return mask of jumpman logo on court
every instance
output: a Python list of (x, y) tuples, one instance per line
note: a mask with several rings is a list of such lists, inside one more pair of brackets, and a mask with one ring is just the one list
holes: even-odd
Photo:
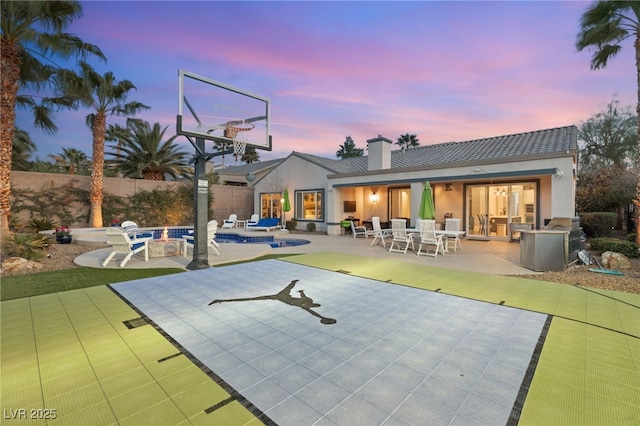
[(299, 280), (292, 280), (283, 290), (273, 295), (260, 296), (247, 298), (229, 299), (215, 299), (207, 305), (217, 304), (227, 302), (236, 302), (262, 300), (277, 300), (292, 306), (299, 307), (310, 313), (312, 315), (321, 318), (320, 322), (327, 325), (337, 323), (335, 319), (324, 317), (310, 308), (320, 307), (320, 304), (316, 303), (304, 293), (304, 290), (298, 290), (300, 297), (294, 297), (289, 294)]

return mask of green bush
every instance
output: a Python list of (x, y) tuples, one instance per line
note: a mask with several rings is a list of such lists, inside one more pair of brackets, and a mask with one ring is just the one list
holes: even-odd
[(311, 232), (315, 232), (316, 228), (316, 224), (313, 222), (311, 222), (306, 225), (307, 231)]
[(285, 224), (285, 228), (290, 231), (295, 230), (297, 227), (297, 220), (295, 219), (291, 219), (293, 220), (286, 221)]
[(638, 245), (632, 242), (613, 238), (595, 238), (591, 240), (591, 249), (601, 254), (604, 252), (609, 251), (620, 253), (628, 257), (639, 257)]
[(629, 233), (631, 234), (627, 234), (626, 239), (627, 241), (634, 242), (636, 241), (636, 234), (634, 233)]
[(47, 217), (35, 217), (30, 220), (28, 224), (29, 228), (37, 232), (54, 229), (56, 226), (55, 222), (51, 218)]
[(615, 227), (617, 220), (617, 214), (614, 212), (589, 212), (589, 213), (580, 213), (580, 225), (587, 236), (594, 238), (605, 237), (609, 237), (611, 234), (611, 230)]
[(48, 244), (48, 238), (42, 234), (34, 234), (16, 233), (7, 237), (3, 245), (3, 252), (8, 256), (24, 258), (28, 260), (37, 261), (43, 257), (42, 249), (44, 249)]

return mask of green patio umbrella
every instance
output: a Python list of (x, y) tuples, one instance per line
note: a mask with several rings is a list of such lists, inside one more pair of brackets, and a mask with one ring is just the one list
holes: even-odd
[(418, 214), (421, 219), (435, 219), (435, 210), (431, 188), (429, 182), (427, 181), (424, 188), (422, 195), (421, 202)]
[(285, 189), (283, 193), (283, 204), (282, 209), (284, 213), (283, 214), (283, 229), (285, 229), (286, 222), (285, 219), (285, 213), (291, 210), (291, 207), (289, 197), (288, 189)]

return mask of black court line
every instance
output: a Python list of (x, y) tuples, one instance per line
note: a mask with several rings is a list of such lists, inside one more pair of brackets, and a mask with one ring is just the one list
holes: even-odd
[(184, 355), (180, 352), (160, 359), (159, 358), (158, 363), (164, 362), (168, 360), (172, 359), (181, 355)]
[(164, 338), (172, 344), (194, 364), (199, 368), (209, 377), (229, 394), (233, 400), (237, 401), (241, 404), (254, 416), (267, 426), (276, 426), (278, 425), (263, 412), (246, 398), (194, 356), (158, 325), (109, 284), (107, 287), (126, 304), (140, 315), (148, 324), (153, 326), (155, 330), (159, 332)]
[(235, 400), (233, 397), (231, 397), (218, 403), (204, 410), (205, 414), (209, 414), (227, 405)]
[(640, 306), (635, 305), (631, 303), (627, 302), (611, 296), (603, 294), (594, 290), (587, 288), (579, 286), (575, 287), (595, 294), (603, 297), (611, 299), (615, 301), (632, 307), (640, 310)]
[(531, 358), (530, 362), (524, 377), (507, 423), (507, 426), (516, 426), (519, 422), (523, 407), (535, 373), (537, 366), (553, 317), (552, 315), (548, 315)]

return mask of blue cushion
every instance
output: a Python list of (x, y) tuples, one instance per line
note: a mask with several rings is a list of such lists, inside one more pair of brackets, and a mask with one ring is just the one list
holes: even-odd
[(257, 224), (253, 225), (248, 225), (250, 226), (263, 227), (271, 227), (278, 226), (280, 222), (281, 221), (277, 218), (263, 218), (258, 221)]
[(137, 243), (133, 244), (131, 248), (133, 249), (131, 250), (135, 250), (139, 248), (144, 246), (146, 244), (144, 243)]
[(134, 236), (130, 236), (131, 239), (146, 238), (153, 238), (153, 234), (151, 233), (141, 233), (139, 234), (135, 234)]

